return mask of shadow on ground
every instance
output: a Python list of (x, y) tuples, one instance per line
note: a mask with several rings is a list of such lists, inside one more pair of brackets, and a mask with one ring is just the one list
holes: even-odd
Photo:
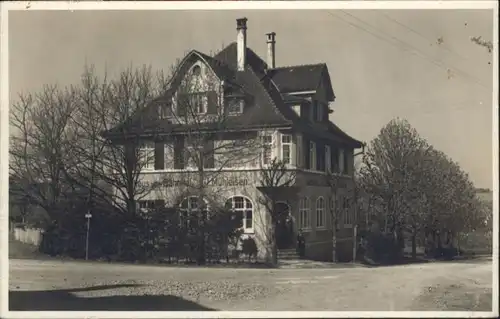
[(38, 291), (9, 291), (9, 310), (12, 311), (208, 311), (215, 310), (187, 300), (180, 297), (169, 295), (115, 296), (97, 297), (91, 297), (87, 298), (74, 295), (73, 292), (91, 291), (136, 286), (138, 285), (115, 285), (111, 286), (97, 286), (85, 288)]

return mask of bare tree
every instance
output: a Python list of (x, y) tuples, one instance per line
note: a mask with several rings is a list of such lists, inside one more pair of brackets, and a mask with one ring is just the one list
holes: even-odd
[[(141, 183), (141, 174), (147, 168), (154, 166), (154, 153), (141, 151), (141, 141), (127, 125), (139, 119), (148, 117), (147, 108), (154, 99), (161, 95), (165, 86), (165, 79), (160, 72), (156, 78), (149, 67), (136, 68), (130, 67), (121, 72), (117, 79), (108, 81), (107, 74), (100, 80), (93, 67), (86, 67), (82, 77), (82, 81), (78, 91), (78, 110), (72, 119), (74, 131), (78, 137), (78, 141), (75, 145), (75, 162), (67, 173), (74, 183), (89, 189), (89, 198), (103, 199), (110, 202), (126, 216), (132, 217), (136, 215), (137, 201), (151, 192), (151, 185)], [(113, 129), (114, 135), (112, 140), (102, 134)]]
[[(156, 108), (158, 123), (166, 125), (171, 129), (167, 132), (162, 132), (162, 138), (158, 139), (162, 145), (160, 154), (165, 160), (159, 164), (161, 168), (183, 169), (187, 171), (179, 186), (186, 189), (185, 195), (196, 197), (198, 201), (194, 213), (201, 224), (205, 224), (210, 203), (215, 204), (214, 200), (219, 192), (217, 186), (219, 178), (228, 174), (227, 168), (236, 170), (243, 167), (256, 164), (259, 158), (261, 142), (257, 131), (248, 131), (243, 127), (235, 129), (232, 125), (233, 119), (243, 112), (245, 96), (235, 96), (231, 97), (226, 93), (235, 85), (228, 82), (222, 83), (212, 71), (204, 65), (177, 63), (172, 69), (172, 75), (167, 85), (167, 94), (158, 101)], [(198, 263), (204, 263), (204, 240), (203, 227), (198, 227), (199, 248), (198, 257)], [(171, 177), (166, 173), (165, 180)], [(158, 185), (162, 184), (161, 180)]]
[(267, 214), (266, 223), (265, 236), (267, 248), (271, 258), (272, 265), (277, 265), (277, 251), (276, 230), (278, 219), (281, 217), (277, 215), (281, 212), (276, 210), (276, 205), (283, 197), (283, 191), (289, 190), (296, 183), (296, 171), (288, 169), (286, 163), (275, 158), (266, 166), (262, 166), (260, 173), (261, 184), (260, 188), (262, 195), (259, 199), (260, 203), (264, 206)]
[(44, 86), (41, 92), (34, 94), (21, 94), (18, 101), (10, 108), (10, 123), (14, 130), (11, 136), (9, 166), (11, 179), (19, 186), (19, 190), (23, 192), (23, 197), (32, 204), (43, 208), (52, 222), (58, 222), (66, 212), (64, 205), (65, 200), (72, 186), (64, 177), (76, 138), (71, 129), (70, 123), (77, 106), (75, 97), (77, 91), (73, 88), (61, 89), (56, 86)]

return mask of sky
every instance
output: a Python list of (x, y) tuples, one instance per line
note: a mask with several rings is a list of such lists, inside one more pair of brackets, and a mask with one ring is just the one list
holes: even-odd
[(172, 64), (193, 48), (208, 54), (236, 40), (236, 18), (248, 17), (247, 45), (265, 60), (266, 54), (266, 33), (276, 31), (276, 67), (326, 62), (329, 70), (336, 99), (331, 120), (356, 139), (369, 143), (392, 118), (405, 118), (429, 142), (459, 163), (477, 187), (492, 188), (492, 114), (493, 56), (487, 49), (471, 42), (470, 37), (479, 36), (486, 40), (493, 41), (493, 11), (483, 10), (277, 10), (156, 11), (10, 11), (9, 16), (9, 80), (10, 102), (15, 102), (20, 92), (37, 92), (45, 84), (69, 85), (78, 83), (85, 63), (94, 64), (98, 71), (106, 69), (112, 75), (129, 66), (151, 65), (155, 69), (168, 71)]

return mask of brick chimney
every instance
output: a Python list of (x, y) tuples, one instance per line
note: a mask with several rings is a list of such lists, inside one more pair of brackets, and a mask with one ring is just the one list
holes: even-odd
[(237, 19), (237, 70), (239, 71), (243, 71), (245, 70), (246, 60), (246, 50), (247, 46), (246, 41), (247, 18), (239, 18), (241, 19)]
[(267, 60), (268, 68), (272, 69), (276, 67), (275, 64), (275, 42), (276, 44), (275, 38), (276, 34), (275, 32), (271, 32), (266, 34), (267, 38)]

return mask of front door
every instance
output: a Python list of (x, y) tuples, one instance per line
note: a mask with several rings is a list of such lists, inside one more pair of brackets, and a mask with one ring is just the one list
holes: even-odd
[(275, 205), (275, 212), (277, 217), (276, 232), (276, 241), (278, 249), (285, 249), (294, 247), (294, 234), (293, 219), (291, 213), (290, 206), (286, 203), (280, 202)]

